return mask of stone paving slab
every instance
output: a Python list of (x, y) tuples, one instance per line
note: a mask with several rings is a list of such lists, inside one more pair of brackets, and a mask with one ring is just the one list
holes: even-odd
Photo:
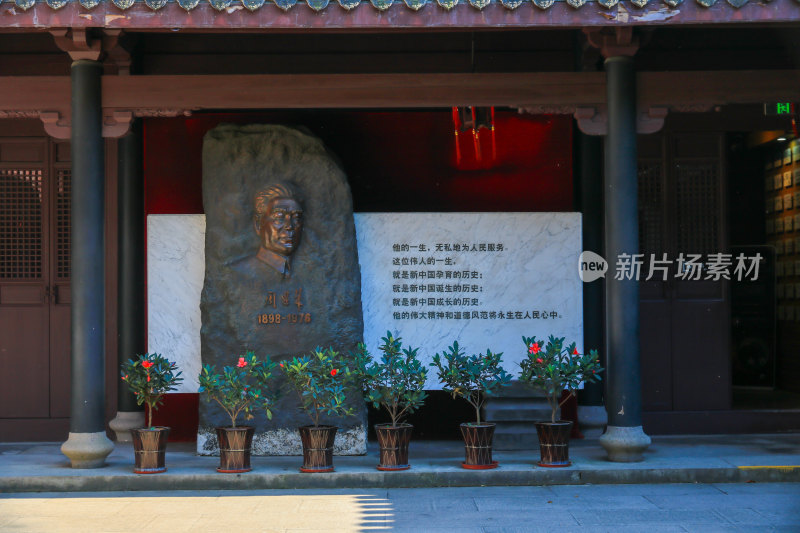
[(410, 456), (411, 470), (399, 472), (376, 471), (377, 451), (372, 443), (366, 456), (337, 456), (334, 460), (336, 472), (323, 474), (303, 474), (298, 471), (301, 461), (299, 457), (252, 457), (253, 471), (245, 474), (220, 474), (216, 472), (217, 458), (196, 455), (191, 445), (170, 442), (167, 454), (167, 473), (151, 475), (132, 474), (133, 453), (129, 444), (118, 444), (104, 468), (87, 470), (73, 469), (59, 450), (60, 443), (0, 443), (0, 492), (57, 491), (109, 491), (186, 490), (388, 488), (498, 486), (545, 486), (597, 484), (730, 483), (749, 482), (800, 482), (800, 434), (774, 435), (672, 436), (656, 437), (641, 463), (613, 463), (606, 460), (604, 452), (595, 440), (573, 441), (571, 445), (572, 466), (564, 468), (544, 468), (536, 466), (538, 450), (494, 453), (500, 464), (498, 469), (481, 471), (465, 470), (459, 466), (463, 456), (463, 445), (458, 442), (412, 442)]
[[(0, 533), (65, 533), (94, 531), (128, 533), (175, 533), (196, 531), (225, 532), (236, 531), (296, 533), (314, 531), (337, 533), (382, 530), (417, 532), (471, 531), (489, 533), (550, 532), (554, 531), (631, 533), (800, 531), (800, 483), (746, 484), (588, 485), (537, 487), (459, 487), (455, 488), (215, 491), (125, 492), (115, 491), (75, 493), (63, 492), (0, 494)], [(480, 510), (481, 502), (505, 503), (494, 510)], [(675, 501), (654, 503), (650, 500), (655, 494)], [(428, 504), (440, 501), (447, 503), (442, 510)], [(473, 505), (452, 506), (457, 499)], [(651, 507), (642, 509), (642, 501)]]

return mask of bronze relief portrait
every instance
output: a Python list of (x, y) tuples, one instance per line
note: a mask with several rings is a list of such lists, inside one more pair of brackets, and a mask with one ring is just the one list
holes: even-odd
[(292, 276), (292, 256), (296, 251), (300, 243), (303, 225), (303, 210), (299, 196), (290, 186), (282, 183), (273, 183), (258, 191), (253, 197), (253, 228), (258, 238), (258, 248), (255, 254), (245, 259), (240, 265), (255, 273), (261, 271), (264, 265), (279, 274), (285, 279)]

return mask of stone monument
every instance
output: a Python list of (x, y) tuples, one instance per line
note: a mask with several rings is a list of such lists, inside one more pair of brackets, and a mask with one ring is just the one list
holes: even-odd
[[(296, 129), (274, 125), (221, 125), (205, 134), (203, 149), (203, 198), (206, 217), (205, 274), (201, 300), (201, 356), (203, 364), (231, 365), (248, 350), (277, 361), (305, 353), (317, 346), (331, 347), (348, 354), (363, 337), (360, 278), (351, 196), (346, 177), (336, 161), (318, 138)], [(302, 453), (297, 427), (310, 423), (294, 392), (287, 387), (282, 372), (274, 372), (283, 392), (269, 423), (260, 412), (255, 421), (254, 455), (292, 455)], [(335, 454), (362, 454), (366, 452), (366, 412), (359, 394), (353, 393), (351, 400), (358, 407), (356, 416), (324, 421), (340, 428), (336, 439)], [(228, 425), (221, 408), (201, 400), (198, 453), (214, 454), (218, 450), (214, 427)]]

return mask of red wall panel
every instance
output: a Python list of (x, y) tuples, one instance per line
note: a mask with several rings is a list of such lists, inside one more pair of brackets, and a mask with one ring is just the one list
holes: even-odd
[(356, 211), (570, 211), (573, 206), (571, 117), (520, 115), (510, 111), (497, 111), (495, 125), (496, 158), (492, 158), (491, 132), (484, 128), (479, 131), (482, 159), (477, 161), (471, 129), (459, 134), (460, 161), (456, 159), (454, 128), (450, 110), (410, 112), (296, 111), (243, 114), (204, 114), (189, 118), (145, 120), (145, 177), (147, 213), (202, 213), (202, 135), (220, 123), (275, 123), (305, 127), (323, 140), (340, 159), (351, 185)]

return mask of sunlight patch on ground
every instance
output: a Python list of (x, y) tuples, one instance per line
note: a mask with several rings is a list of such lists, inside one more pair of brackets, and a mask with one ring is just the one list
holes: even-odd
[(377, 531), (391, 528), (393, 513), (391, 503), (385, 498), (362, 494), (330, 494), (274, 495), (265, 494), (220, 496), (204, 496), (200, 493), (177, 496), (132, 495), (128, 493), (118, 497), (98, 497), (75, 495), (27, 495), (0, 496), (0, 533), (54, 533), (119, 532), (176, 533), (198, 531), (209, 533), (239, 531), (272, 533), (298, 530), (309, 531)]

